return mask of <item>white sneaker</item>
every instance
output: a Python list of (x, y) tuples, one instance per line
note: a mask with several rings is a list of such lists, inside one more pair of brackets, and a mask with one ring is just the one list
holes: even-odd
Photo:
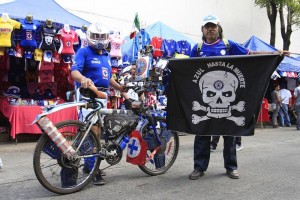
[(240, 151), (244, 148), (242, 147), (244, 146), (236, 144), (236, 151)]

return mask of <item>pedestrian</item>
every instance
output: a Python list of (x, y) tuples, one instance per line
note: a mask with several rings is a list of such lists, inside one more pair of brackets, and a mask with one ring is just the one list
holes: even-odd
[(297, 86), (294, 90), (294, 95), (295, 99), (294, 108), (296, 112), (297, 119), (296, 124), (296, 129), (299, 130), (300, 130), (300, 80), (297, 81)]
[[(221, 26), (217, 17), (212, 15), (209, 15), (204, 18), (202, 25), (202, 31), (203, 35), (202, 39), (203, 41), (195, 45), (192, 50), (190, 57), (205, 57), (214, 56), (237, 55), (262, 54), (274, 54), (272, 53), (289, 55), (289, 52), (285, 51), (281, 52), (258, 52), (252, 51), (241, 46), (237, 43), (223, 38), (223, 30)], [(210, 156), (210, 148), (211, 136), (206, 136), (196, 135), (194, 143), (194, 171), (189, 175), (189, 179), (194, 180), (198, 179), (203, 176), (208, 167)], [(224, 162), (226, 173), (230, 178), (237, 179), (240, 177), (237, 168), (236, 145), (236, 141), (235, 137), (231, 136), (223, 136), (224, 140), (224, 145), (223, 154)]]
[(273, 126), (274, 128), (278, 128), (278, 121), (277, 119), (279, 111), (282, 105), (282, 103), (279, 95), (280, 85), (278, 84), (274, 84), (274, 89), (271, 93), (272, 104), (271, 105), (273, 113), (272, 116), (272, 120)]
[[(107, 98), (107, 93), (110, 85), (115, 89), (120, 91), (123, 96), (127, 99), (128, 98), (125, 92), (126, 87), (117, 83), (112, 76), (112, 71), (110, 63), (110, 57), (108, 53), (105, 49), (108, 47), (109, 41), (109, 32), (101, 23), (95, 23), (90, 25), (87, 31), (87, 40), (88, 46), (79, 49), (76, 53), (75, 57), (75, 61), (72, 67), (71, 72), (72, 77), (76, 81), (78, 86), (85, 88), (89, 88), (96, 92), (98, 98), (105, 99)], [(101, 175), (105, 175), (99, 170), (95, 177), (93, 179), (93, 183), (96, 185), (104, 185), (105, 181)], [(101, 129), (97, 125), (92, 127), (95, 133), (100, 133)], [(93, 162), (93, 158), (84, 159), (87, 166), (94, 166), (87, 163), (89, 162)], [(87, 167), (82, 168), (89, 174), (90, 169)]]
[(282, 102), (281, 101), (281, 106), (279, 112), (280, 126), (285, 126), (290, 127), (291, 125), (291, 123), (289, 115), (289, 109), (291, 106), (291, 100), (292, 96), (290, 91), (286, 89), (286, 84), (284, 83), (281, 84), (281, 89), (279, 91), (279, 96)]

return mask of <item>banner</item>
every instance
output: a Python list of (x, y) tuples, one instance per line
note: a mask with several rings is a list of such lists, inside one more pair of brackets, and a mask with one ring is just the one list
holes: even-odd
[(171, 71), (170, 87), (168, 91), (167, 116), (168, 129), (183, 132), (200, 135), (220, 135), (243, 136), (254, 135), (254, 130), (262, 101), (271, 76), (274, 71), (283, 58), (278, 55), (250, 55), (246, 56), (228, 56), (180, 59), (173, 59), (169, 60), (168, 67)]

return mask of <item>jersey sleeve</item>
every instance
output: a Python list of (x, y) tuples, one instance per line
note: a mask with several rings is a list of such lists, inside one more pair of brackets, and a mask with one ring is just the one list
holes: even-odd
[(17, 21), (13, 20), (12, 21), (14, 30), (15, 29), (20, 29), (21, 27), (21, 23)]
[(85, 62), (85, 55), (84, 57), (86, 49), (85, 48), (81, 48), (79, 49), (78, 50), (75, 55), (74, 62), (74, 64), (72, 66), (71, 71), (76, 71), (76, 70), (82, 73)]
[(199, 43), (195, 44), (191, 51), (190, 56), (191, 57), (198, 57), (197, 48), (198, 44)]

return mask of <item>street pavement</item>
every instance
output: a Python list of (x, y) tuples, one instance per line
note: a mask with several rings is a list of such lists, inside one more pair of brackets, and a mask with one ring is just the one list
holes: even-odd
[(124, 200), (139, 199), (182, 200), (187, 199), (242, 200), (240, 199), (255, 200), (271, 199), (280, 200), (298, 200), (300, 196), (300, 131), (296, 131), (294, 127), (287, 127), (274, 129), (270, 127), (266, 127), (262, 129), (260, 127), (255, 129), (255, 135), (242, 138), (244, 149), (238, 152), (238, 160), (240, 179), (235, 180), (227, 177), (223, 165), (222, 150), (223, 140), (221, 139), (216, 152), (211, 153), (211, 158), (208, 170), (202, 178), (193, 181), (188, 179), (188, 174), (193, 171), (193, 135), (180, 136), (180, 149), (177, 159), (174, 164), (167, 173), (159, 176), (149, 176), (143, 173), (138, 167), (125, 162), (124, 156), (122, 161), (117, 165), (111, 167), (106, 170), (107, 175), (104, 179), (108, 182), (103, 186), (95, 186), (91, 183), (81, 191), (76, 193), (62, 196), (50, 192), (41, 186), (34, 174), (32, 163), (33, 157), (33, 153), (36, 142), (20, 142), (16, 145), (11, 143), (0, 143), (0, 155), (4, 164), (4, 168), (0, 170), (0, 199), (86, 199), (97, 199)]

